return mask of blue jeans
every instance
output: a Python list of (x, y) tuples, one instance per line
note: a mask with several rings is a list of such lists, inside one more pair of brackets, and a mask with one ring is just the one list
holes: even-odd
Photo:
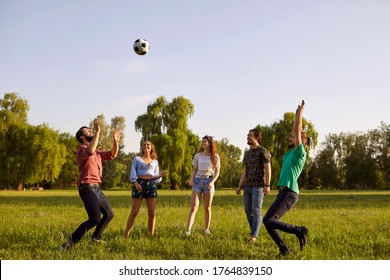
[(279, 232), (279, 230), (292, 234), (298, 233), (300, 227), (282, 222), (280, 218), (296, 204), (298, 200), (298, 194), (292, 191), (285, 187), (282, 191), (280, 191), (275, 200), (268, 210), (264, 217), (263, 222), (266, 229), (276, 244), (278, 245), (280, 252), (285, 252), (289, 250), (282, 237)]
[[(92, 235), (96, 239), (101, 239), (103, 233), (105, 229), (109, 223), (112, 219), (114, 215), (112, 208), (108, 200), (101, 190), (99, 185), (87, 184), (81, 184), (79, 187), (79, 195), (83, 202), (85, 208), (88, 215), (88, 220), (80, 224), (78, 228), (73, 232), (70, 238), (72, 242), (77, 243), (87, 231), (96, 226), (96, 228)], [(103, 215), (101, 218), (101, 214)]]
[(195, 177), (194, 180), (194, 184), (192, 188), (192, 191), (199, 193), (208, 193), (216, 191), (214, 186), (210, 189), (207, 187), (210, 182), (211, 182), (213, 178), (212, 177), (208, 178), (201, 178)]
[(261, 212), (263, 201), (264, 196), (262, 187), (244, 187), (244, 206), (247, 219), (250, 227), (251, 233), (251, 237), (257, 238), (259, 233), (260, 227), (262, 223), (262, 217)]

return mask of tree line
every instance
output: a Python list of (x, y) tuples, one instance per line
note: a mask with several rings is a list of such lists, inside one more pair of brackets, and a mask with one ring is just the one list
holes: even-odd
[[(79, 145), (73, 133), (60, 133), (52, 129), (46, 123), (36, 126), (30, 125), (27, 120), (29, 108), (28, 101), (19, 97), (17, 93), (6, 93), (0, 103), (0, 189), (76, 188), (78, 169), (75, 156), (76, 150)], [(379, 127), (364, 133), (351, 133), (329, 134), (324, 142), (320, 144), (321, 149), (314, 157), (309, 152), (306, 165), (299, 180), (300, 188), (311, 189), (384, 189), (389, 187), (390, 173), (390, 126), (383, 121)], [(194, 115), (194, 106), (191, 101), (181, 96), (169, 101), (162, 96), (147, 106), (145, 113), (137, 117), (134, 123), (135, 130), (142, 135), (141, 142), (147, 139), (153, 142), (157, 150), (160, 167), (168, 172), (160, 187), (165, 189), (182, 189), (188, 187), (192, 168), (191, 164), (193, 156), (200, 149), (201, 139), (188, 128), (188, 119)], [(260, 124), (256, 126), (262, 131), (263, 137), (262, 145), (271, 152), (272, 186), (276, 185), (280, 171), (283, 154), (287, 151), (287, 141), (294, 119), (294, 113), (286, 112), (282, 119), (269, 125)], [(243, 168), (241, 161), (243, 150), (229, 143), (228, 139), (224, 138), (216, 142), (221, 161), (221, 172), (215, 188), (236, 188)], [(102, 188), (130, 188), (129, 176), (132, 160), (138, 153), (125, 153), (123, 142), (126, 135), (122, 135), (118, 157), (113, 161), (104, 162)], [(99, 115), (102, 124), (99, 145), (100, 150), (110, 149), (112, 144), (111, 131), (117, 127), (124, 132), (126, 125), (124, 116), (116, 116), (107, 123), (104, 115)], [(313, 123), (303, 118), (303, 128), (312, 138), (312, 148), (317, 147), (318, 135)]]

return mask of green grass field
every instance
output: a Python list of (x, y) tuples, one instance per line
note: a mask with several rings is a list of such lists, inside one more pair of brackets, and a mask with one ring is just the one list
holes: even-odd
[[(238, 260), (269, 260), (278, 259), (278, 249), (262, 225), (258, 241), (253, 244), (248, 243), (249, 231), (243, 208), (243, 197), (235, 195), (234, 190), (216, 190), (212, 211), (211, 236), (204, 236), (203, 231), (203, 201), (197, 214), (192, 233), (189, 238), (185, 237), (184, 232), (190, 204), (190, 191), (159, 191), (157, 210), (156, 233), (154, 238), (148, 237), (146, 204), (144, 203), (137, 218), (134, 231), (129, 239), (124, 239), (123, 234), (131, 203), (130, 191), (104, 191), (114, 209), (115, 217), (108, 227), (103, 238), (104, 244), (94, 245), (88, 244), (90, 232), (75, 246), (68, 251), (59, 251), (60, 246), (66, 238), (64, 231), (71, 232), (87, 217), (77, 190), (61, 191), (47, 190), (22, 192), (10, 191), (0, 191), (0, 260), (69, 260), (73, 259), (104, 260)], [(282, 220), (290, 223), (306, 225), (309, 229), (308, 245), (303, 251), (299, 251), (299, 242), (295, 236), (282, 233), (292, 253), (284, 259), (303, 260), (390, 260), (390, 191), (302, 191), (297, 205)], [(263, 216), (275, 197), (277, 191), (273, 190), (271, 195), (266, 197), (263, 206)]]

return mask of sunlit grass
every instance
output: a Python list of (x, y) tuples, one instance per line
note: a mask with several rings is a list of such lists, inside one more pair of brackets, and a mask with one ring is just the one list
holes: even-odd
[[(39, 259), (51, 260), (64, 259), (96, 259), (103, 260), (148, 259), (170, 260), (179, 259), (190, 260), (206, 259), (215, 260), (253, 259), (277, 259), (278, 249), (262, 226), (259, 239), (255, 244), (248, 244), (249, 230), (244, 213), (242, 196), (235, 195), (234, 190), (217, 190), (212, 209), (212, 236), (203, 235), (204, 226), (203, 203), (202, 202), (193, 227), (192, 235), (188, 238), (184, 234), (190, 203), (190, 191), (159, 191), (157, 210), (156, 235), (152, 238), (148, 236), (146, 207), (144, 203), (136, 220), (135, 228), (129, 239), (123, 239), (123, 233), (131, 203), (130, 191), (104, 191), (114, 207), (115, 217), (108, 227), (103, 238), (105, 244), (93, 245), (89, 244), (89, 233), (71, 249), (63, 252), (58, 249), (69, 234), (87, 217), (77, 191), (6, 191), (0, 192), (0, 258), (4, 260)], [(305, 225), (310, 229), (308, 245), (303, 251), (299, 251), (299, 243), (295, 236), (282, 233), (292, 252), (286, 259), (332, 260), (371, 259), (390, 259), (390, 191), (384, 191), (321, 191), (305, 191), (300, 194), (299, 201), (295, 208), (285, 215), (282, 220), (300, 225)], [(263, 206), (263, 215), (274, 199), (276, 194), (274, 190), (271, 195), (266, 197)]]

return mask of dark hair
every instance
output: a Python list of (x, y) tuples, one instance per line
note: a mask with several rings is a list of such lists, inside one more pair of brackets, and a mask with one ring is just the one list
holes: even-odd
[(82, 126), (76, 133), (76, 138), (79, 143), (83, 143), (83, 142), (80, 138), (80, 136), (84, 135), (83, 132), (83, 131), (86, 127), (88, 130), (88, 127), (84, 126)]
[(262, 140), (262, 135), (261, 131), (257, 128), (252, 128), (254, 129), (250, 129), (249, 132), (253, 132), (254, 135), (257, 140), (258, 143), (259, 141), (259, 144)]
[[(202, 139), (202, 140), (204, 139), (208, 141), (209, 143), (210, 155), (210, 159), (213, 166), (215, 168), (217, 164), (217, 158), (216, 156), (217, 150), (215, 141), (213, 140), (213, 136), (205, 135)], [(204, 149), (200, 148), (200, 152), (203, 152), (203, 150)]]
[(301, 138), (304, 145), (305, 146), (311, 147), (310, 146), (311, 142), (311, 138), (308, 136), (307, 135), (304, 131), (301, 131)]

